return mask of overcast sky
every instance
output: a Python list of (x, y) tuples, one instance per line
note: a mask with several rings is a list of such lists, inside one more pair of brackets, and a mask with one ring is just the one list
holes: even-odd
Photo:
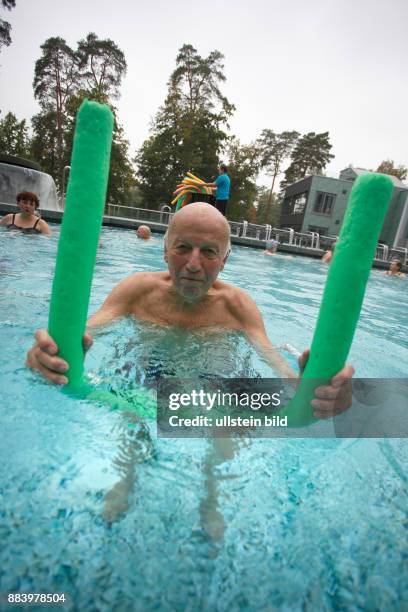
[(222, 91), (237, 108), (231, 122), (231, 131), (245, 144), (259, 136), (262, 129), (329, 132), (335, 158), (327, 169), (333, 175), (351, 163), (356, 166), (375, 168), (384, 158), (391, 158), (398, 164), (408, 165), (407, 118), (408, 0), (232, 0), (197, 2), (182, 0), (34, 0), (16, 0), (16, 9), (0, 13), (12, 26), (12, 44), (0, 53), (0, 107), (2, 115), (12, 110), (19, 119), (29, 119), (39, 108), (33, 97), (32, 85), (35, 61), (41, 56), (40, 45), (49, 37), (62, 36), (72, 47), (91, 30), (101, 38), (111, 38), (124, 52), (128, 66), (118, 103), (119, 117), (134, 152), (148, 135), (150, 121), (165, 98), (167, 81), (174, 68), (178, 49), (185, 43), (191, 43), (203, 57), (216, 48), (224, 54), (226, 82)]

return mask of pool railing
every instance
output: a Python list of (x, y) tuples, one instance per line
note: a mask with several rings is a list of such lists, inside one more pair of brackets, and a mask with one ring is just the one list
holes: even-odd
[[(335, 243), (338, 237), (321, 235), (314, 231), (299, 232), (290, 227), (282, 228), (277, 228), (267, 224), (256, 224), (246, 221), (238, 222), (228, 220), (231, 230), (231, 242), (239, 245), (265, 249), (266, 242), (271, 239), (279, 241), (279, 251), (309, 256), (318, 258)], [(155, 210), (122, 205), (106, 204), (103, 225), (135, 229), (141, 224), (148, 224), (152, 230), (161, 233), (165, 232), (174, 213), (174, 209), (167, 204), (163, 204), (159, 210)], [(378, 243), (376, 251), (374, 265), (385, 269), (393, 259), (399, 259), (405, 268), (408, 264), (408, 249), (403, 247), (390, 247), (386, 244)], [(41, 214), (45, 220), (60, 222), (62, 217), (62, 211), (50, 211), (42, 209)], [(16, 206), (0, 202), (0, 213), (17, 212)]]
[[(240, 222), (228, 221), (231, 229), (231, 236), (232, 242), (257, 247), (264, 247), (267, 240), (274, 239), (278, 241), (280, 249), (320, 257), (322, 253), (330, 248), (337, 240), (339, 236), (329, 235), (325, 236), (313, 231), (299, 232), (291, 228), (276, 228), (268, 224), (256, 224), (245, 221)], [(174, 212), (167, 204), (163, 204), (160, 210), (155, 210), (119, 205), (107, 204), (105, 211), (107, 217), (132, 221), (138, 223), (150, 223), (153, 230), (165, 231)], [(395, 258), (400, 259), (404, 265), (408, 265), (408, 249), (401, 247), (389, 247), (385, 244), (379, 243), (376, 250), (375, 261), (387, 263)]]

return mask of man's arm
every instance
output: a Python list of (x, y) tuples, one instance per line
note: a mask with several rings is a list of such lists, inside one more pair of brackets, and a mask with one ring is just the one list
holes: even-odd
[(131, 304), (137, 296), (139, 286), (138, 279), (144, 275), (135, 274), (121, 281), (110, 293), (96, 313), (89, 318), (87, 324), (87, 329), (96, 327), (106, 325), (116, 319), (120, 318), (129, 314), (131, 308)]
[[(298, 378), (295, 373), (286, 361), (279, 354), (267, 337), (262, 315), (253, 300), (243, 291), (237, 290), (235, 297), (232, 301), (235, 312), (241, 323), (244, 332), (259, 354), (264, 357), (278, 375), (283, 378)], [(326, 419), (341, 413), (351, 407), (352, 399), (351, 379), (354, 374), (354, 367), (347, 363), (341, 371), (334, 376), (327, 385), (315, 388), (315, 396), (311, 403), (315, 418)], [(305, 350), (298, 361), (301, 374), (309, 356), (309, 350)]]
[(232, 312), (239, 321), (243, 331), (260, 356), (264, 358), (276, 373), (283, 378), (296, 378), (297, 375), (282, 356), (278, 352), (267, 336), (263, 319), (261, 313), (253, 300), (243, 291), (236, 289), (232, 301)]
[(217, 187), (216, 183), (203, 183), (199, 185), (202, 187), (205, 187), (210, 188), (216, 191)]
[[(145, 286), (144, 273), (133, 275), (124, 280), (112, 290), (101, 307), (87, 322), (87, 329), (107, 324), (116, 319), (129, 314), (132, 302), (136, 299), (139, 292), (143, 292)], [(27, 353), (26, 365), (42, 374), (48, 381), (62, 385), (67, 384), (68, 380), (64, 374), (68, 371), (68, 363), (57, 356), (58, 346), (45, 329), (36, 331), (34, 345)], [(87, 331), (83, 337), (84, 350), (89, 349), (92, 344), (92, 337)]]

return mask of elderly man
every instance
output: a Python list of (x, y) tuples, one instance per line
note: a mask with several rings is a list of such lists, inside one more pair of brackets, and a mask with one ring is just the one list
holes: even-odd
[[(168, 267), (168, 272), (140, 272), (127, 277), (114, 288), (100, 308), (88, 321), (88, 328), (104, 325), (123, 316), (131, 315), (138, 319), (166, 326), (175, 325), (190, 329), (224, 329), (241, 330), (281, 377), (296, 377), (295, 373), (274, 348), (267, 336), (262, 317), (255, 303), (246, 292), (217, 279), (227, 260), (230, 251), (229, 226), (222, 214), (209, 204), (196, 203), (182, 209), (174, 215), (165, 238), (164, 258)], [(68, 368), (67, 363), (57, 356), (58, 348), (45, 330), (39, 330), (36, 335), (36, 343), (28, 352), (27, 365), (38, 371), (47, 379), (57, 384), (67, 384), (67, 379), (64, 375)], [(328, 417), (333, 413), (334, 401), (355, 370), (348, 365), (332, 379), (330, 386), (320, 387), (312, 404), (317, 417)], [(84, 337), (84, 346), (89, 349), (92, 339), (88, 331)], [(300, 359), (301, 367), (306, 363), (307, 355), (306, 350)]]
[(151, 231), (148, 225), (140, 225), (136, 231), (137, 236), (142, 239), (145, 240), (149, 240), (151, 237)]

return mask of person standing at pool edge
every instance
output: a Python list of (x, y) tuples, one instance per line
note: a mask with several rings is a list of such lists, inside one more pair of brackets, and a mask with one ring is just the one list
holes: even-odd
[[(97, 312), (88, 320), (88, 328), (105, 325), (119, 318), (128, 316), (165, 326), (177, 326), (192, 330), (205, 329), (211, 331), (222, 329), (241, 331), (281, 377), (295, 378), (296, 374), (275, 349), (267, 336), (262, 316), (252, 298), (244, 291), (217, 279), (218, 275), (223, 269), (230, 251), (230, 232), (228, 222), (213, 206), (205, 203), (196, 203), (192, 206), (184, 207), (173, 216), (165, 237), (164, 257), (169, 271), (135, 273), (126, 278), (113, 289)], [(45, 329), (36, 332), (36, 343), (27, 353), (27, 366), (38, 371), (48, 380), (57, 384), (65, 384), (69, 381), (64, 375), (69, 365), (57, 355), (58, 348)], [(354, 372), (353, 366), (347, 365), (326, 386), (318, 388), (312, 404), (316, 418), (327, 418), (341, 412), (350, 406), (351, 401), (349, 380)], [(87, 332), (84, 336), (84, 347), (89, 348), (92, 343), (91, 335)], [(302, 368), (305, 364), (309, 354), (305, 350), (299, 361)]]
[(228, 170), (226, 164), (221, 164), (218, 169), (219, 175), (214, 183), (203, 183), (202, 187), (210, 187), (216, 189), (215, 198), (215, 206), (225, 217), (227, 216), (226, 212), (230, 193), (230, 178), (228, 174)]

